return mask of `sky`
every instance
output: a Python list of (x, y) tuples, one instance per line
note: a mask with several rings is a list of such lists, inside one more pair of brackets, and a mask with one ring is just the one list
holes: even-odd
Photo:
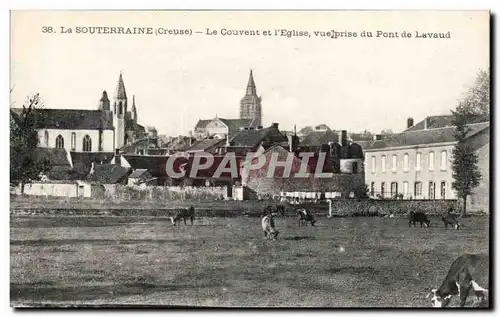
[[(407, 117), (413, 117), (416, 123), (429, 115), (448, 114), (461, 96), (473, 82), (478, 70), (489, 68), (489, 13), (485, 11), (377, 11), (280, 12), (176, 11), (15, 11), (11, 13), (10, 70), (11, 102), (20, 107), (29, 95), (39, 92), (45, 108), (76, 109), (96, 109), (103, 90), (111, 97), (115, 94), (118, 77), (122, 71), (130, 106), (134, 94), (140, 125), (156, 127), (159, 133), (169, 135), (186, 134), (193, 129), (199, 119), (224, 118), (239, 118), (239, 100), (244, 96), (250, 69), (253, 69), (258, 94), (262, 96), (263, 126), (278, 122), (281, 129), (287, 130), (325, 123), (333, 129), (344, 129), (354, 132), (369, 130), (376, 133), (383, 129), (390, 129), (396, 132), (404, 129)], [(160, 35), (76, 34), (76, 26), (144, 27), (172, 29), (190, 29), (204, 34), (180, 35)], [(283, 29), (308, 31), (312, 37), (237, 36), (205, 35), (207, 27), (211, 30), (266, 30)], [(366, 38), (359, 35), (363, 31), (410, 32), (414, 38)], [(313, 31), (357, 32), (357, 38), (315, 37)], [(415, 39), (416, 32), (450, 32), (450, 39)], [(43, 26), (50, 26), (59, 33), (42, 33)], [(72, 29), (74, 33), (59, 34), (61, 26)]]

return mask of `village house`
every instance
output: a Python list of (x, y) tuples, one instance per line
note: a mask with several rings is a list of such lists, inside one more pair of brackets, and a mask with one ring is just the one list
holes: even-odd
[[(451, 163), (452, 157), (452, 152), (456, 142), (450, 116), (431, 116), (414, 125), (412, 117), (407, 120), (407, 129), (401, 133), (382, 136), (378, 135), (365, 150), (366, 181), (372, 197), (386, 198), (399, 196), (404, 199), (456, 199), (457, 195), (451, 187), (453, 180)], [(468, 200), (468, 208), (487, 211), (489, 204), (489, 162), (490, 122), (482, 122), (469, 125), (467, 141), (476, 152), (479, 159), (479, 167), (482, 177), (480, 185), (474, 190), (474, 194)]]

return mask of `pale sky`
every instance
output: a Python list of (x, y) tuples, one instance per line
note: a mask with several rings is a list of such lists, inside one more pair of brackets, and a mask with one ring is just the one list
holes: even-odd
[[(242, 12), (120, 11), (110, 12), (19, 11), (11, 13), (11, 73), (12, 101), (20, 107), (28, 95), (39, 92), (46, 108), (96, 109), (103, 89), (110, 97), (114, 95), (119, 74), (122, 70), (130, 107), (135, 94), (140, 125), (157, 127), (160, 134), (174, 135), (192, 130), (199, 119), (239, 117), (239, 102), (245, 92), (249, 71), (253, 69), (258, 94), (262, 96), (263, 122), (265, 126), (277, 121), (284, 130), (323, 123), (334, 129), (346, 129), (352, 131), (391, 129), (395, 132), (405, 129), (406, 117), (413, 116), (416, 123), (428, 115), (448, 114), (462, 94), (474, 81), (477, 70), (489, 67), (489, 14), (485, 11), (386, 12), (352, 11), (306, 12)], [(282, 29), (316, 31), (329, 30), (358, 32), (358, 37), (333, 39), (313, 36), (298, 38), (259, 36), (153, 35), (122, 35), (48, 34), (42, 32), (42, 26), (51, 26), (59, 32), (61, 26), (74, 29), (78, 26), (153, 27), (191, 29), (204, 32), (206, 28), (218, 30), (224, 28), (266, 30)], [(406, 39), (360, 38), (361, 30), (408, 31), (415, 37), (415, 32), (451, 32), (451, 39)]]

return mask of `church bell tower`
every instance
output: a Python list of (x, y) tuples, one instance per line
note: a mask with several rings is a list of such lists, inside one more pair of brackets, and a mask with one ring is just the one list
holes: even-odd
[(113, 115), (114, 137), (114, 148), (117, 149), (121, 148), (125, 143), (125, 125), (127, 109), (127, 97), (124, 83), (121, 71), (120, 73), (117, 86), (113, 102)]

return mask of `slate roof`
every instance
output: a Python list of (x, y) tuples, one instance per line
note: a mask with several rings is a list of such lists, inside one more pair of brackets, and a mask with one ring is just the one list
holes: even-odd
[[(418, 130), (389, 135), (384, 136), (383, 140), (372, 141), (371, 144), (364, 148), (366, 150), (370, 150), (387, 148), (392, 147), (416, 145), (423, 145), (436, 143), (451, 142), (457, 141), (454, 136), (455, 127), (446, 127), (444, 128)], [(469, 131), (467, 136), (470, 137), (484, 130), (489, 128), (490, 124), (489, 122), (478, 123), (469, 125)]]
[(70, 157), (68, 152), (64, 149), (56, 148), (49, 148), (40, 147), (33, 149), (31, 153), (36, 160), (41, 160), (45, 159), (49, 160), (50, 164), (54, 166), (67, 166), (71, 167), (71, 162), (69, 161)]
[[(260, 142), (264, 140), (270, 131), (271, 127), (267, 127), (269, 128), (265, 128), (257, 130), (243, 130), (234, 136), (230, 141), (231, 146), (242, 147), (253, 147), (257, 146)], [(276, 140), (276, 142), (287, 141), (287, 137), (283, 136), (282, 140)]]
[(94, 167), (94, 173), (90, 175), (89, 180), (94, 182), (98, 182), (102, 184), (115, 184), (121, 181), (131, 173), (131, 169), (119, 165), (113, 164), (96, 164)]
[[(452, 119), (453, 121), (453, 116), (451, 115), (438, 115), (434, 116), (431, 116), (427, 117), (428, 122), (427, 123), (427, 129), (432, 129), (453, 126)], [(404, 131), (406, 132), (419, 130), (423, 130), (425, 127), (425, 120), (427, 119), (425, 119)]]
[(327, 144), (330, 142), (337, 142), (339, 141), (338, 137), (338, 133), (334, 133), (334, 132), (330, 130), (325, 130), (327, 131), (314, 131), (307, 134), (303, 137), (299, 144), (302, 145), (312, 145), (319, 146), (317, 145)]
[(191, 147), (188, 148), (184, 151), (188, 152), (205, 151), (211, 148), (224, 143), (227, 141), (224, 139), (205, 139), (194, 142)]
[(82, 176), (82, 177), (87, 175), (91, 168), (92, 163), (95, 163), (96, 165), (105, 164), (109, 163), (114, 157), (114, 152), (70, 152), (71, 158), (73, 163), (74, 171), (78, 174)]
[(200, 129), (205, 129), (206, 127), (212, 120), (199, 120), (195, 127), (195, 130)]
[(129, 176), (129, 178), (140, 178), (144, 176), (150, 175), (147, 169), (136, 169), (138, 170), (134, 170)]
[(236, 134), (242, 129), (240, 128), (251, 127), (252, 125), (253, 119), (224, 119), (220, 118), (218, 119), (225, 123), (228, 127), (230, 137), (231, 136)]
[[(35, 129), (61, 129), (76, 130), (80, 129), (91, 130), (96, 130), (101, 128), (105, 130), (113, 130), (113, 125), (112, 114), (110, 112), (95, 110), (58, 109), (54, 109), (40, 108), (42, 109), (35, 109), (36, 119)], [(11, 110), (18, 115), (22, 112), (22, 108), (12, 108)]]

